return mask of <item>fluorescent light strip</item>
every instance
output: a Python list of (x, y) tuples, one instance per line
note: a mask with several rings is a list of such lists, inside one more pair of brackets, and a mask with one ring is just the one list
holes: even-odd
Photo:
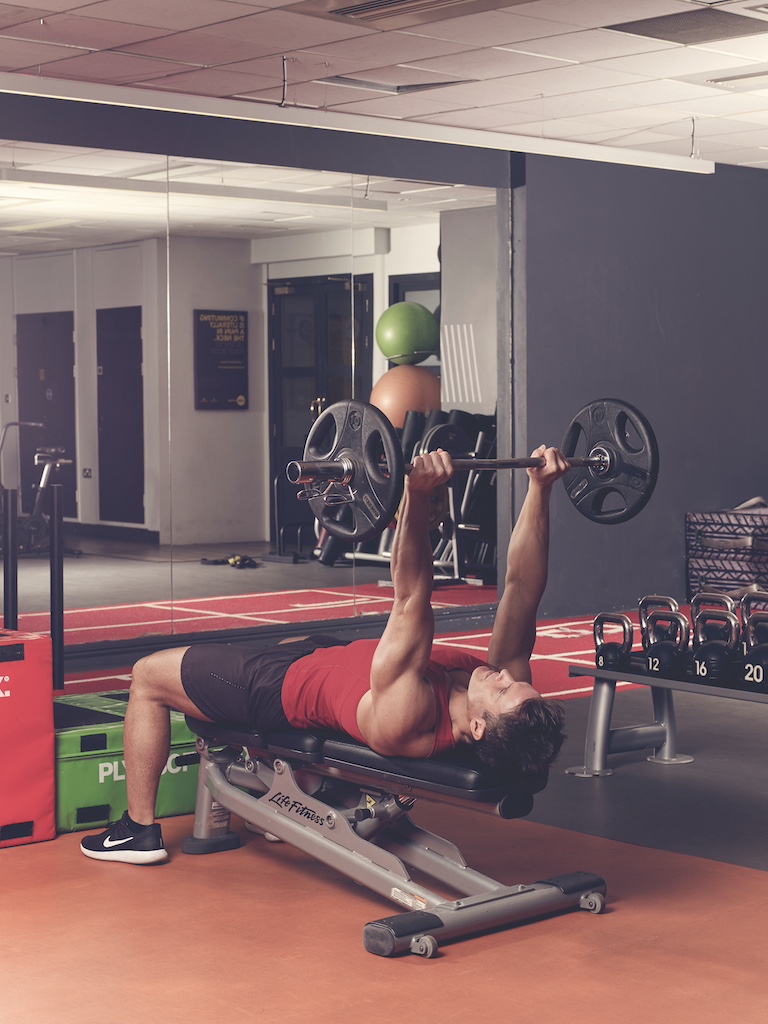
[(161, 93), (143, 89), (44, 79), (9, 73), (0, 75), (0, 93), (45, 97), (110, 106), (149, 109), (254, 122), (299, 126), (382, 137), (399, 138), (508, 152), (517, 152), (705, 174), (715, 173), (715, 162), (695, 158), (609, 147), (592, 144), (514, 135), (351, 114), (343, 114), (313, 109), (298, 109), (263, 103), (245, 102), (247, 98), (223, 99), (183, 94)]

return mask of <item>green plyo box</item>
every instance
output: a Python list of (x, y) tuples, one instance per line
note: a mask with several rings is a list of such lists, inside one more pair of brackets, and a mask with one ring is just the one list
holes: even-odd
[[(58, 833), (97, 828), (119, 818), (127, 808), (123, 732), (128, 692), (112, 692), (62, 697), (54, 699), (54, 717), (56, 768), (56, 825)], [(188, 729), (182, 714), (171, 712), (171, 745), (169, 758), (160, 780), (156, 816), (163, 817), (194, 812), (199, 758), (195, 750), (195, 737)]]

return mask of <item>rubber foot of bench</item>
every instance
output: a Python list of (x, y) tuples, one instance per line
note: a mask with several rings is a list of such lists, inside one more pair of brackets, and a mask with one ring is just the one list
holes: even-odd
[(200, 838), (192, 836), (187, 837), (182, 841), (181, 848), (182, 852), (186, 854), (199, 855), (220, 852), (239, 848), (241, 844), (239, 835), (235, 832), (230, 831), (223, 835), (207, 838)]
[(581, 778), (585, 778), (606, 777), (614, 774), (614, 769), (590, 769), (583, 765), (565, 769), (564, 773)]

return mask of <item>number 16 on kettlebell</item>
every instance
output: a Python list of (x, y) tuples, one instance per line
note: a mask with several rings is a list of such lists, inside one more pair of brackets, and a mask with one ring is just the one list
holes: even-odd
[[(736, 616), (732, 611), (716, 609), (705, 609), (696, 616), (694, 631), (694, 647), (691, 662), (691, 673), (694, 682), (716, 685), (736, 684), (738, 679), (738, 666), (740, 627)], [(712, 623), (719, 623), (721, 636), (713, 639), (708, 639)]]

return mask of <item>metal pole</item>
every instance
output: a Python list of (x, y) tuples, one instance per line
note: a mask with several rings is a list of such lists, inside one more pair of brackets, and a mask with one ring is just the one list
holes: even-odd
[(8, 630), (16, 630), (18, 626), (18, 564), (17, 531), (17, 489), (7, 490), (3, 488), (2, 494), (3, 516), (3, 536), (2, 540), (4, 569), (4, 628)]
[(53, 671), (53, 690), (64, 690), (64, 625), (63, 621), (64, 601), (63, 578), (63, 484), (55, 484), (50, 487), (51, 500), (50, 515), (50, 617)]
[[(340, 460), (292, 461), (286, 466), (286, 474), (289, 481), (295, 484), (322, 481), (351, 482), (354, 478), (355, 466), (347, 456)], [(485, 459), (463, 458), (451, 458), (454, 469), (458, 471), (475, 471), (507, 469), (542, 468), (545, 464), (544, 458)], [(599, 469), (606, 469), (609, 460), (600, 455), (572, 458), (567, 460), (571, 468), (595, 467)], [(406, 474), (410, 473), (413, 467), (411, 463), (405, 463), (404, 470)]]

